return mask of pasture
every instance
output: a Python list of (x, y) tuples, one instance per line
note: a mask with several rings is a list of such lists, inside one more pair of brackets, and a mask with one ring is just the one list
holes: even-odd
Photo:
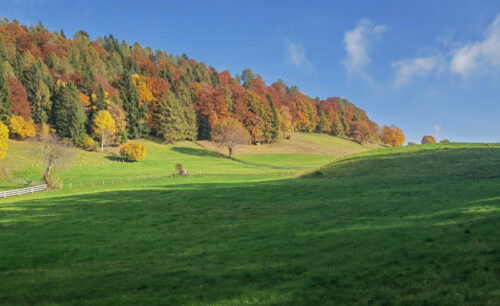
[[(449, 144), (377, 149), (339, 158), (321, 168), (288, 175), (279, 170), (257, 168), (222, 158), (189, 143), (167, 146), (145, 141), (149, 153), (145, 161), (133, 164), (110, 160), (105, 154), (80, 152), (77, 161), (92, 163), (100, 160), (115, 162), (104, 166), (73, 167), (59, 171), (62, 181), (87, 182), (101, 176), (127, 177), (158, 170), (172, 171), (176, 162), (184, 163), (187, 169), (201, 170), (202, 174), (185, 177), (156, 178), (114, 185), (68, 188), (0, 201), (0, 303), (10, 305), (37, 303), (50, 304), (182, 304), (186, 305), (393, 304), (499, 304), (500, 298), (500, 145), (466, 144)], [(262, 161), (296, 165), (291, 158), (271, 159), (263, 154)], [(25, 174), (35, 173), (36, 168), (26, 168)], [(319, 165), (320, 161), (311, 160), (310, 166)]]

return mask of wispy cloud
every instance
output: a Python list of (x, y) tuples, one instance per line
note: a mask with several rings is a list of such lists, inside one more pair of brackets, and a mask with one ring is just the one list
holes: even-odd
[(437, 124), (434, 126), (434, 130), (436, 138), (441, 138), (442, 136), (442, 129), (440, 124)]
[(490, 66), (495, 66), (500, 64), (500, 14), (498, 14), (493, 22), (490, 26), (484, 39), (479, 41), (469, 43), (452, 51), (452, 56), (450, 64), (450, 72), (464, 76), (478, 69)]
[(416, 76), (422, 77), (427, 75), (435, 71), (441, 71), (445, 64), (445, 60), (440, 53), (435, 53), (437, 54), (425, 57), (420, 57), (411, 59), (407, 59), (399, 61), (392, 63), (392, 66), (395, 71), (394, 82), (395, 87), (399, 88), (407, 84), (410, 79)]
[(362, 19), (355, 28), (344, 33), (344, 46), (347, 53), (344, 62), (346, 69), (350, 72), (362, 72), (363, 68), (370, 63), (371, 59), (369, 54), (369, 50), (372, 45), (387, 29), (387, 27), (382, 25), (376, 25), (368, 19)]
[(297, 67), (305, 68), (309, 70), (313, 70), (314, 66), (310, 61), (307, 56), (304, 49), (303, 48), (300, 44), (292, 42), (288, 42), (287, 49), (287, 56), (288, 62)]

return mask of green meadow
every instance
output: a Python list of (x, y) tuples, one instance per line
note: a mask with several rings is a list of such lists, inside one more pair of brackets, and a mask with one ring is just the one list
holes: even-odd
[[(147, 150), (147, 159), (138, 163), (123, 162), (114, 155), (79, 151), (71, 166), (55, 171), (63, 183), (63, 189), (0, 200), (0, 304), (109, 305), (161, 304), (184, 305), (348, 305), (363, 304), (497, 305), (500, 301), (500, 144), (439, 144), (392, 148), (367, 147), (351, 154), (318, 154), (329, 147), (309, 153), (281, 150), (265, 153), (241, 152), (237, 157), (250, 161), (287, 167), (307, 166), (310, 170), (294, 171), (251, 166), (224, 158), (190, 143), (166, 145), (144, 140)], [(27, 156), (32, 144), (12, 143), (7, 154), (11, 164), (16, 163), (15, 177), (38, 178), (41, 168), (31, 164)], [(188, 177), (171, 177), (174, 167), (179, 161), (193, 174)], [(342, 151), (332, 143), (330, 151)]]

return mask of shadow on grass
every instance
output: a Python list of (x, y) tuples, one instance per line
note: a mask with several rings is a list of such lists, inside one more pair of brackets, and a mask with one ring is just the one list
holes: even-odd
[(118, 162), (131, 162), (129, 161), (125, 158), (121, 156), (117, 155), (109, 155), (105, 157), (108, 160)]
[[(341, 179), (292, 179), (246, 183), (193, 183), (153, 186), (143, 190), (121, 190), (20, 201), (0, 206), (0, 231), (5, 233), (0, 240), (0, 283), (0, 301), (13, 305), (35, 301), (44, 303), (119, 302), (125, 295), (130, 303), (201, 304), (217, 303), (226, 304), (260, 303), (267, 304), (382, 304), (398, 301), (416, 304), (424, 298), (432, 304), (456, 304), (457, 292), (474, 295), (475, 301), (484, 304), (500, 284), (498, 258), (500, 254), (497, 235), (500, 216), (499, 204), (481, 208), (479, 202), (498, 197), (498, 191), (480, 180), (457, 181), (444, 177), (432, 178), (419, 184), (401, 184), (399, 175), (391, 176), (384, 172), (386, 182), (382, 185), (348, 175)], [(408, 158), (392, 156), (393, 167), (418, 168), (431, 154)], [(374, 157), (370, 164), (362, 165), (376, 170), (381, 161)], [(446, 168), (434, 168), (435, 172), (447, 172)], [(468, 162), (474, 158), (461, 154)], [(445, 167), (455, 167), (451, 161)], [(425, 297), (414, 293), (425, 292)]]
[(208, 150), (196, 148), (182, 147), (172, 147), (171, 150), (176, 152), (178, 153), (196, 156), (201, 157), (220, 157), (219, 155), (215, 153)]

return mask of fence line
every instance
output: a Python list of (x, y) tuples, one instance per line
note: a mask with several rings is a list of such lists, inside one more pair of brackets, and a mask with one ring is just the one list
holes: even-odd
[(12, 190), (4, 191), (0, 192), (0, 198), (6, 198), (12, 196), (27, 194), (42, 191), (46, 189), (47, 185), (45, 184), (43, 185), (39, 185), (31, 187), (27, 187), (25, 188)]

